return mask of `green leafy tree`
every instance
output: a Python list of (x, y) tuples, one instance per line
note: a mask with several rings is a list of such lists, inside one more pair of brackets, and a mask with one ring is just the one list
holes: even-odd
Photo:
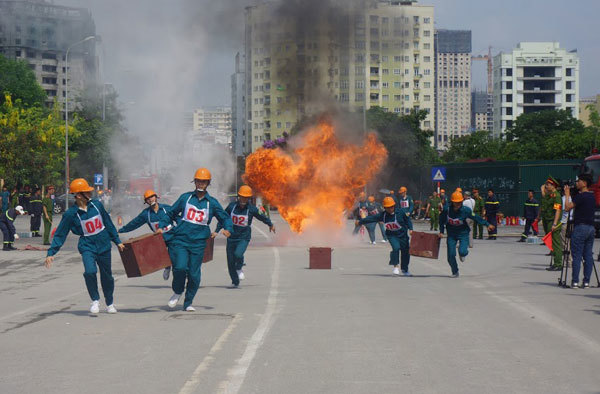
[[(39, 107), (24, 108), (19, 100), (13, 103), (10, 95), (6, 95), (0, 110), (0, 172), (9, 183), (34, 184), (42, 185), (51, 183), (60, 184), (64, 169), (64, 153), (65, 130), (58, 106), (54, 107), (50, 113)], [(76, 140), (79, 135), (76, 129), (69, 127), (69, 134)]]
[(37, 82), (34, 72), (30, 69), (28, 63), (24, 61), (20, 61), (12, 60), (0, 55), (0, 105), (4, 104), (6, 95), (11, 95), (12, 100), (15, 104), (19, 102), (21, 106), (26, 108), (35, 106), (42, 107), (46, 99), (46, 93)]
[(420, 124), (427, 117), (427, 112), (423, 110), (419, 111), (412, 111), (407, 115), (399, 115), (395, 113), (383, 111), (383, 108), (375, 106), (370, 108), (367, 112), (367, 127), (377, 131), (381, 141), (388, 149), (389, 157), (388, 161), (390, 166), (399, 167), (425, 165), (438, 162), (439, 160), (437, 153), (431, 146), (430, 141), (433, 135), (433, 131), (421, 129)]
[(443, 153), (442, 160), (445, 162), (462, 162), (475, 159), (488, 158), (499, 160), (503, 158), (506, 141), (493, 137), (490, 131), (480, 130), (468, 135), (452, 138), (448, 150)]
[(515, 121), (512, 127), (506, 131), (506, 144), (504, 156), (513, 160), (545, 160), (579, 158), (588, 154), (593, 145), (593, 134), (587, 130), (582, 122), (574, 118), (568, 110), (547, 110), (525, 114), (521, 114)]
[(110, 170), (114, 175), (114, 167), (111, 152), (111, 145), (124, 131), (122, 124), (123, 116), (117, 104), (117, 93), (111, 89), (103, 93), (102, 86), (90, 86), (77, 98), (72, 122), (81, 135), (69, 147), (76, 154), (71, 163), (71, 172), (72, 176), (90, 177), (94, 173), (100, 172), (106, 163)]

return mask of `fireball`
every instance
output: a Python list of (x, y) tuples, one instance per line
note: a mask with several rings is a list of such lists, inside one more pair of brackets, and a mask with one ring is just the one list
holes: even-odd
[(272, 149), (259, 149), (247, 158), (244, 179), (270, 203), (278, 207), (280, 213), (294, 232), (301, 233), (308, 228), (315, 227), (322, 229), (341, 227), (343, 223), (343, 213), (353, 206), (356, 194), (379, 173), (387, 158), (387, 151), (373, 132), (366, 135), (361, 145), (340, 140), (331, 121), (323, 121), (302, 134), (295, 148), (284, 150), (280, 148)]

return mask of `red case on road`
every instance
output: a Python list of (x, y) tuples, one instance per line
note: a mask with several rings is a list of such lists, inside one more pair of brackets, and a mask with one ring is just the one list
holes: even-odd
[(309, 250), (309, 269), (331, 269), (331, 259), (332, 249), (325, 247), (311, 247)]
[(439, 252), (440, 246), (440, 239), (437, 233), (429, 233), (412, 231), (412, 237), (411, 235), (409, 253), (410, 255), (434, 259), (438, 259)]
[(171, 266), (171, 261), (162, 234), (151, 233), (138, 237), (130, 239), (124, 242), (125, 249), (120, 253), (127, 277), (138, 277), (146, 275), (167, 267)]
[(214, 244), (214, 239), (210, 236), (207, 240), (202, 263), (205, 263), (213, 260)]

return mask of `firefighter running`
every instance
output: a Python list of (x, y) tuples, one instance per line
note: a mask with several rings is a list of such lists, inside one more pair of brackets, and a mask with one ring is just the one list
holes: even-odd
[[(409, 237), (412, 233), (413, 226), (410, 218), (407, 214), (407, 211), (402, 208), (396, 206), (396, 203), (392, 197), (385, 197), (383, 201), (384, 212), (369, 216), (356, 221), (356, 226), (364, 225), (370, 223), (374, 223), (383, 222), (386, 229), (386, 234), (392, 249), (390, 253), (390, 258), (389, 265), (393, 265), (393, 275), (400, 275), (400, 271), (398, 268), (399, 262), (402, 275), (407, 276), (412, 276), (409, 270), (410, 255), (409, 254)], [(400, 252), (401, 254), (401, 264), (400, 261)]]
[(459, 278), (459, 270), (456, 258), (457, 243), (460, 262), (464, 262), (469, 252), (469, 235), (470, 229), (465, 219), (470, 219), (480, 224), (488, 226), (488, 231), (495, 231), (495, 226), (478, 216), (473, 214), (470, 208), (463, 206), (463, 196), (461, 192), (455, 191), (451, 197), (451, 206), (444, 209), (440, 217), (440, 229), (439, 238), (443, 237), (445, 227), (448, 231), (447, 242), (447, 257), (452, 273), (452, 277)]
[[(245, 279), (245, 275), (243, 271), (244, 261), (244, 254), (251, 239), (251, 226), (253, 217), (266, 224), (271, 232), (275, 233), (275, 228), (270, 219), (260, 213), (257, 207), (249, 202), (253, 195), (251, 187), (244, 185), (239, 188), (238, 195), (238, 201), (230, 203), (225, 210), (230, 215), (233, 225), (233, 231), (227, 239), (227, 244), (226, 248), (228, 271), (234, 287), (239, 287), (240, 281)], [(224, 226), (219, 222), (214, 233), (211, 235), (214, 239)]]
[[(158, 204), (158, 194), (150, 189), (145, 191), (144, 196), (144, 203), (148, 205), (140, 214), (117, 231), (120, 233), (126, 233), (135, 230), (145, 224), (149, 226), (152, 232), (156, 232), (159, 228), (159, 222), (163, 219), (168, 222), (167, 210), (171, 206), (164, 204)], [(171, 261), (173, 260), (172, 255), (173, 252), (170, 243), (173, 238), (173, 233), (169, 231), (174, 226), (178, 223), (171, 221), (163, 231), (163, 238), (168, 248)], [(163, 279), (168, 280), (170, 275), (171, 267), (166, 267), (163, 272)]]
[(111, 267), (111, 241), (115, 243), (121, 251), (124, 249), (117, 232), (110, 217), (99, 200), (91, 200), (91, 192), (94, 190), (83, 177), (72, 181), (70, 185), (70, 193), (74, 194), (76, 205), (68, 209), (64, 214), (54, 236), (51, 246), (47, 253), (45, 264), (46, 268), (50, 268), (56, 255), (64, 243), (70, 231), (79, 236), (78, 249), (84, 263), (84, 278), (89, 295), (92, 301), (89, 313), (95, 314), (99, 312), (99, 297), (97, 278), (97, 272), (99, 267), (102, 287), (107, 307), (107, 313), (117, 313), (113, 302), (114, 282)]

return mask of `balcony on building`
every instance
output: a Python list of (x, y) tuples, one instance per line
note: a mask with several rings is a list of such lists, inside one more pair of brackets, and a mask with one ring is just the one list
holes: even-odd
[(379, 76), (379, 67), (370, 67), (370, 75), (373, 76)]
[(549, 81), (560, 80), (561, 78), (555, 74), (556, 67), (552, 66), (537, 66), (533, 67), (523, 67), (523, 76), (517, 78), (518, 80), (529, 81), (534, 81), (538, 80), (541, 81), (545, 80)]

